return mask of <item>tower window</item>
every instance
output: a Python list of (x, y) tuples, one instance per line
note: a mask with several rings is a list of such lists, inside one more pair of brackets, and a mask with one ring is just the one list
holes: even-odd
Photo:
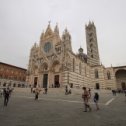
[(87, 76), (87, 72), (86, 67), (85, 65), (85, 76)]
[(89, 36), (91, 37), (93, 34), (94, 33), (90, 33)]
[(75, 72), (75, 59), (73, 57), (73, 72)]
[(95, 78), (99, 78), (98, 70), (96, 68), (95, 73)]
[(81, 62), (79, 65), (79, 72), (81, 75)]
[(93, 59), (93, 54), (91, 56)]
[(110, 71), (108, 71), (107, 74), (107, 79), (110, 80), (111, 78)]
[(89, 38), (91, 39), (88, 41), (92, 42), (93, 40), (93, 38)]
[(94, 47), (93, 46), (93, 44), (90, 44), (90, 48)]

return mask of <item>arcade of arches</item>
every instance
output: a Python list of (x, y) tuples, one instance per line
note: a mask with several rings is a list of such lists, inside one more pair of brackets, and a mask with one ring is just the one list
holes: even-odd
[(115, 73), (117, 85), (117, 88), (122, 89), (126, 89), (126, 70), (122, 69), (119, 70)]

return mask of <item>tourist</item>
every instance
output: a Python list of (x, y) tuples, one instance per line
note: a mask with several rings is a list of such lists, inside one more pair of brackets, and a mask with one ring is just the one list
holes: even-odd
[(96, 110), (99, 110), (99, 105), (98, 104), (99, 98), (99, 94), (96, 92), (94, 96), (94, 101), (96, 106)]
[(87, 112), (87, 108), (88, 108), (90, 112), (91, 110), (91, 108), (88, 101), (89, 101), (89, 97), (90, 97), (89, 93), (86, 89), (86, 87), (81, 88), (85, 91), (83, 92), (82, 96), (84, 103), (84, 108), (85, 106), (84, 111), (85, 112)]
[(40, 92), (40, 89), (37, 87), (35, 90), (35, 100), (38, 100), (38, 96)]
[(9, 100), (10, 92), (9, 88), (4, 88), (3, 92), (4, 100), (4, 106), (7, 106)]
[(33, 86), (31, 86), (31, 93), (33, 93)]
[(66, 85), (65, 88), (65, 93), (67, 96), (68, 92), (68, 85)]
[(90, 87), (88, 91), (89, 93), (89, 98), (91, 98), (91, 91)]
[(125, 97), (126, 95), (126, 88), (124, 91)]
[(54, 85), (52, 83), (52, 88), (54, 88)]
[(3, 94), (3, 89), (0, 89), (0, 95), (2, 98)]
[(46, 88), (48, 87), (44, 88), (44, 92), (45, 90), (44, 94), (47, 94), (48, 88)]
[(113, 97), (114, 96), (116, 96), (116, 90), (112, 90)]

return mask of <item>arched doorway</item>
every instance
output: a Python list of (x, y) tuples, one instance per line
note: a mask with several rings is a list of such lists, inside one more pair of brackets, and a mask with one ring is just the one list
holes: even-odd
[(125, 69), (121, 69), (119, 70), (115, 73), (116, 79), (117, 88), (120, 89), (124, 90), (125, 88), (126, 90), (126, 70)]
[(48, 86), (48, 64), (46, 62), (42, 64), (43, 77), (43, 83), (42, 87), (45, 88), (49, 87)]
[(95, 87), (96, 89), (100, 89), (100, 87), (99, 83), (96, 83)]
[(60, 87), (60, 64), (58, 60), (56, 60), (53, 62), (52, 69), (54, 76), (54, 87), (56, 88)]
[(59, 75), (55, 75), (54, 78), (54, 87), (58, 88), (59, 86), (60, 88), (59, 79)]

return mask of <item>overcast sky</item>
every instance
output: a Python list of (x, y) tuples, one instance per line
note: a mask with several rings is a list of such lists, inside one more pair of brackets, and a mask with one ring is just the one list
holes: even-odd
[(85, 29), (85, 25), (90, 21), (88, 20), (94, 21), (97, 31), (97, 35), (101, 62), (106, 66), (112, 66), (110, 65), (117, 66), (126, 65), (126, 24), (126, 0), (0, 0), (0, 61), (3, 62), (25, 68), (27, 68), (30, 53), (30, 49), (35, 42), (39, 43), (39, 39), (42, 31), (46, 30), (49, 20), (51, 20), (51, 24), (52, 30), (58, 21), (60, 32), (60, 36), (66, 27), (67, 27), (72, 37), (72, 47), (75, 54), (80, 46), (84, 48), (84, 52), (86, 53), (86, 44)]

